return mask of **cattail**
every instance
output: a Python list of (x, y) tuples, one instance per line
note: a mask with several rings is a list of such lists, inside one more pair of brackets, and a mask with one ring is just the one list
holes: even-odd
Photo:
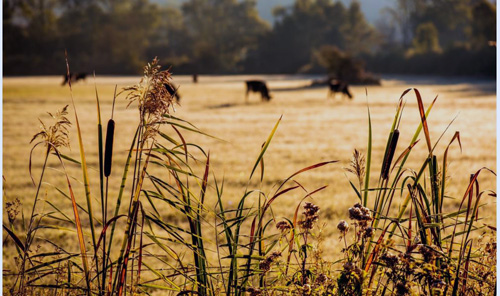
[(391, 139), (387, 152), (387, 153), (384, 158), (384, 161), (381, 173), (382, 179), (388, 179), (389, 175), (390, 168), (395, 152), (397, 145), (397, 144), (399, 137), (399, 130), (395, 129), (393, 133)]
[(113, 148), (114, 135), (115, 123), (113, 119), (108, 120), (107, 130), (105, 147), (105, 151), (104, 172), (105, 177), (109, 177), (111, 173), (112, 160)]

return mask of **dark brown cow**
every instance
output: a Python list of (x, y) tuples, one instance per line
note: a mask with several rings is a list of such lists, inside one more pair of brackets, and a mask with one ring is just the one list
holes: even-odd
[(64, 75), (64, 80), (62, 84), (62, 86), (66, 85), (68, 82), (68, 78), (72, 81), (70, 82), (75, 82), (75, 83), (79, 80), (86, 80), (87, 73), (84, 72), (80, 73), (70, 73), (69, 78), (68, 75)]
[(248, 80), (250, 81), (246, 81), (246, 96), (245, 98), (247, 102), (248, 100), (248, 96), (250, 91), (260, 93), (262, 101), (270, 101), (272, 97), (270, 95), (266, 84), (264, 81), (256, 80)]
[(338, 80), (330, 80), (328, 83), (329, 88), (329, 92), (328, 96), (329, 98), (332, 94), (334, 98), (337, 92), (342, 93), (342, 98), (346, 95), (351, 99), (353, 98), (352, 94), (349, 91), (348, 85), (346, 82)]

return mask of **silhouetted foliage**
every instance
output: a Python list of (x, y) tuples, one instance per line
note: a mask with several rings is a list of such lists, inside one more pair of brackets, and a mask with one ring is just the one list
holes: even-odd
[(439, 53), (441, 50), (439, 43), (438, 31), (432, 22), (428, 22), (426, 23), (420, 24), (417, 28), (415, 36), (413, 40), (413, 48), (414, 52), (419, 54), (432, 53)]
[[(352, 1), (347, 7), (339, 0), (297, 0), (289, 7), (278, 7), (274, 9), (275, 22), (272, 26), (261, 19), (256, 8), (256, 0), (187, 0), (179, 7), (162, 6), (149, 0), (70, 0), (34, 0), (28, 1), (8, 0), (3, 2), (4, 75), (65, 74), (64, 51), (67, 50), (74, 70), (84, 72), (95, 70), (104, 74), (140, 74), (142, 64), (156, 56), (173, 67), (175, 74), (268, 73), (332, 73), (331, 66), (319, 61), (318, 56), (322, 49), (335, 47), (349, 58), (351, 76), (360, 78), (367, 70), (377, 72), (439, 74), (495, 75), (494, 64), (496, 60), (489, 41), (496, 41), (496, 6), (487, 0), (397, 0), (395, 6), (384, 10), (376, 28), (366, 21), (358, 1)], [(348, 63), (340, 55), (338, 60), (329, 64)]]
[(326, 68), (330, 79), (335, 79), (346, 82), (350, 84), (380, 84), (379, 79), (370, 74), (365, 71), (365, 64), (361, 60), (353, 58), (353, 57), (334, 46), (323, 46), (315, 54), (318, 64)]

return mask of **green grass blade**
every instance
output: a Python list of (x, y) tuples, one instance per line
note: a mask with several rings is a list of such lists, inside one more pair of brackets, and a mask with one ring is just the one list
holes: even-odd
[(282, 116), (279, 117), (281, 118), (279, 118), (271, 132), (263, 146), (255, 164), (252, 170), (250, 175), (249, 180), (251, 179), (256, 169), (259, 164), (269, 145), (278, 127), (278, 126), (282, 119)]
[(364, 186), (363, 200), (362, 202), (364, 207), (368, 206), (367, 205), (368, 197), (368, 193), (370, 177), (371, 166), (372, 144), (372, 127), (371, 116), (369, 106), (367, 106), (368, 118), (368, 137), (367, 150), (365, 175)]

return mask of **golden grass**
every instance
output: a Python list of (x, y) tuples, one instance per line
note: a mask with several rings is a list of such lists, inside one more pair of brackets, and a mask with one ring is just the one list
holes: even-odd
[[(293, 89), (310, 83), (309, 79), (284, 76), (265, 76), (274, 98), (268, 103), (261, 103), (258, 94), (250, 94), (250, 104), (244, 104), (244, 80), (251, 76), (229, 76), (199, 77), (199, 84), (193, 84), (188, 76), (174, 76), (174, 82), (180, 86), (181, 107), (177, 107), (177, 116), (189, 121), (202, 130), (227, 142), (192, 133), (183, 136), (210, 151), (211, 166), (220, 180), (224, 175), (226, 203), (234, 204), (241, 198), (250, 172), (262, 145), (278, 118), (283, 114), (283, 119), (265, 156), (266, 176), (262, 190), (268, 192), (275, 183), (302, 168), (321, 161), (336, 160), (340, 162), (310, 172), (296, 179), (311, 191), (328, 183), (328, 188), (314, 196), (315, 204), (319, 205), (321, 221), (328, 223), (323, 233), (326, 259), (339, 244), (338, 233), (335, 229), (338, 220), (347, 218), (347, 211), (357, 200), (346, 178), (343, 168), (348, 166), (354, 147), (365, 153), (368, 131), (365, 87), (351, 87), (354, 101), (326, 99), (327, 88)], [(458, 117), (440, 143), (436, 151), (442, 153), (456, 130), (460, 131), (463, 150), (461, 154), (457, 146), (452, 147), (448, 157), (450, 164), (448, 172), (452, 177), (447, 188), (448, 195), (461, 198), (467, 186), (470, 174), (484, 166), (495, 169), (496, 161), (496, 100), (493, 91), (495, 82), (470, 82), (441, 79), (429, 82), (409, 79), (401, 80), (383, 80), (382, 86), (371, 86), (367, 88), (373, 127), (372, 184), (376, 184), (385, 145), (399, 94), (409, 87), (418, 87), (427, 106), (437, 94), (438, 100), (428, 120), (433, 144), (458, 113)], [(3, 125), (4, 175), (7, 201), (19, 197), (26, 211), (32, 203), (31, 198), (35, 190), (28, 175), (29, 140), (38, 130), (38, 117), (46, 118), (46, 111), (59, 109), (70, 102), (69, 88), (60, 86), (61, 77), (4, 78)], [(91, 77), (86, 82), (75, 84), (73, 90), (82, 129), (92, 185), (97, 191), (98, 173), (96, 169), (98, 162), (97, 153), (95, 93)], [(123, 94), (117, 99), (114, 118), (116, 122), (114, 166), (110, 181), (110, 199), (115, 200), (121, 178), (121, 168), (137, 124), (136, 108), (127, 109)], [(137, 77), (97, 77), (103, 123), (110, 117), (115, 82), (119, 89), (137, 82)], [(420, 120), (415, 99), (409, 94), (400, 129), (400, 138), (396, 156), (406, 148)], [(276, 200), (273, 210), (278, 217), (285, 216), (290, 218), (302, 195)], [(494, 198), (483, 199), (489, 205), (481, 209), (481, 216), (485, 217), (484, 223), (495, 225), (496, 206)], [(426, 154), (425, 139), (421, 140), (408, 160), (407, 167), (417, 166)], [(64, 181), (55, 162), (48, 162), (55, 169), (48, 172), (52, 185), (64, 188)], [(75, 126), (71, 128), (72, 150), (63, 152), (79, 160)], [(481, 189), (496, 189), (494, 176), (486, 174), (481, 176)], [(53, 202), (70, 211), (70, 202), (49, 191), (48, 198)], [(75, 192), (79, 201), (84, 202), (83, 186), (75, 183)], [(81, 181), (80, 167), (69, 168), (70, 175)], [(35, 156), (34, 173), (39, 175), (42, 158)], [(208, 205), (212, 205), (216, 198), (213, 190), (207, 194)], [(161, 209), (167, 217), (172, 209)], [(94, 200), (98, 203), (98, 192), (94, 191)], [(59, 233), (61, 239), (68, 239)]]

